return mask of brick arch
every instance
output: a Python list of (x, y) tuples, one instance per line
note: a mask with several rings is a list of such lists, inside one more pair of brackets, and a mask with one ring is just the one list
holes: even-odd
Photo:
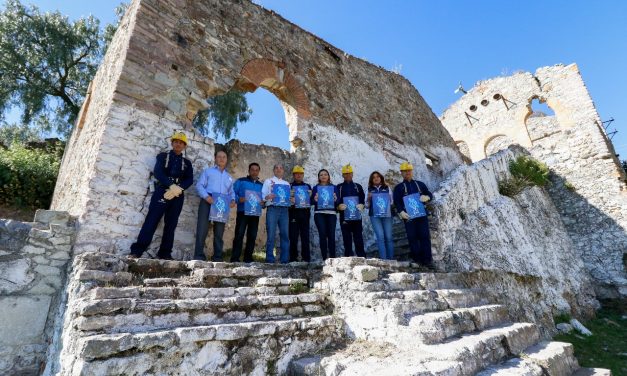
[(507, 135), (503, 134), (496, 134), (486, 139), (484, 146), (484, 152), (486, 157), (487, 157), (501, 150), (505, 149), (509, 146), (513, 144), (518, 143)]
[(238, 89), (249, 92), (253, 92), (259, 87), (263, 87), (273, 93), (282, 101), (293, 107), (296, 111), (299, 117), (306, 119), (311, 119), (311, 114), (308, 96), (295, 77), (287, 71), (284, 63), (274, 61), (266, 59), (254, 59), (247, 62), (240, 72), (241, 76), (236, 85)]

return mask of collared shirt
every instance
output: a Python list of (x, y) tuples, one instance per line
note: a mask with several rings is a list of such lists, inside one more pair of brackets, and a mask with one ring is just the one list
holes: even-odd
[[(274, 177), (265, 180), (263, 184), (262, 191), (262, 199), (264, 199), (265, 201), (266, 196), (267, 196), (272, 193), (272, 186), (276, 184), (281, 184), (285, 185), (290, 186), (290, 183), (286, 181), (275, 176), (272, 176)], [(267, 200), (266, 202), (266, 206), (270, 206), (273, 205), (272, 200)]]
[(196, 189), (199, 195), (203, 200), (215, 193), (228, 195), (231, 200), (235, 200), (235, 195), (233, 189), (233, 178), (227, 173), (226, 169), (221, 171), (216, 165), (215, 167), (206, 168), (202, 173), (196, 185)]
[(234, 184), (234, 190), (236, 198), (237, 206), (237, 211), (242, 213), (245, 209), (245, 203), (240, 203), (239, 199), (246, 196), (246, 190), (250, 190), (258, 192), (261, 192), (263, 184), (259, 179), (254, 180), (249, 176), (248, 176), (237, 179)]

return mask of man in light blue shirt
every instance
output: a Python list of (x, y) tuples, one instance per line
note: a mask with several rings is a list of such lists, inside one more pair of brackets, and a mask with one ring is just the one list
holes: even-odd
[[(196, 189), (201, 199), (199, 205), (194, 259), (205, 261), (206, 257), (204, 251), (205, 240), (207, 236), (210, 224), (209, 219), (210, 208), (213, 203), (212, 194), (224, 194), (230, 197), (230, 207), (232, 208), (236, 206), (233, 188), (233, 180), (226, 170), (226, 166), (228, 157), (225, 151), (220, 150), (216, 152), (214, 156), (216, 165), (205, 169), (202, 173), (196, 185)], [(212, 261), (222, 261), (223, 243), (223, 236), (225, 223), (213, 221), (213, 252)]]
[[(275, 263), (275, 258), (274, 251), (276, 232), (278, 227), (280, 238), (280, 259), (281, 263), (289, 263), (289, 220), (288, 209), (290, 205), (290, 186), (288, 182), (282, 179), (284, 174), (284, 167), (280, 164), (276, 164), (273, 169), (274, 177), (265, 180), (262, 189), (262, 196), (265, 201), (267, 209), (266, 214), (267, 239), (266, 246), (266, 263)], [(275, 196), (272, 188), (276, 185), (282, 185), (286, 187), (287, 201), (284, 205), (280, 205), (274, 202)]]

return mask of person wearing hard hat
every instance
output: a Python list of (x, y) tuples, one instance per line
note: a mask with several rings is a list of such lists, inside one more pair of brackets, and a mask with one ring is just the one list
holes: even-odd
[(172, 135), (170, 139), (172, 150), (157, 155), (153, 173), (155, 178), (153, 193), (146, 218), (140, 231), (136, 242), (131, 245), (130, 258), (140, 258), (152, 241), (155, 232), (162, 217), (164, 218), (163, 234), (157, 256), (161, 259), (172, 259), (171, 255), (174, 238), (174, 234), (184, 202), (184, 190), (193, 184), (193, 169), (190, 160), (183, 156), (183, 152), (186, 148), (188, 143), (186, 135), (180, 131)]
[[(196, 184), (196, 190), (200, 198), (198, 213), (194, 259), (205, 261), (206, 257), (204, 250), (205, 246), (205, 241), (209, 231), (210, 223), (209, 218), (211, 206), (214, 202), (212, 194), (223, 194), (230, 197), (230, 208), (236, 207), (235, 194), (233, 190), (233, 180), (226, 170), (228, 159), (227, 151), (219, 150), (214, 153), (215, 166), (207, 168), (203, 171), (199, 179)], [(223, 235), (226, 223), (213, 221), (213, 252), (212, 261), (220, 263), (223, 259)]]
[[(306, 187), (308, 192), (308, 196), (311, 196), (312, 189), (310, 185), (304, 182), (304, 168), (298, 164), (292, 170), (293, 180), (291, 184), (291, 188), (292, 196), (291, 200), (292, 204), (289, 209), (289, 229), (290, 251), (290, 262), (298, 261), (298, 241), (300, 236), (301, 246), (301, 261), (310, 262), (310, 225), (311, 209), (309, 205), (306, 207), (296, 207), (294, 195), (295, 191), (295, 187), (302, 186)], [(309, 204), (309, 197), (307, 197), (306, 203)]]
[(364, 247), (362, 219), (354, 220), (349, 220), (345, 218), (345, 212), (347, 205), (343, 203), (343, 198), (357, 196), (359, 204), (357, 205), (358, 211), (363, 211), (365, 202), (365, 195), (364, 190), (360, 184), (353, 182), (353, 167), (349, 164), (342, 167), (342, 175), (345, 181), (337, 186), (338, 198), (338, 203), (337, 208), (340, 214), (340, 226), (342, 234), (344, 247), (344, 256), (349, 257), (354, 256), (352, 246), (354, 241), (355, 247), (355, 252), (358, 257), (366, 257)]
[(258, 230), (259, 220), (260, 216), (254, 215), (246, 215), (245, 209), (246, 195), (246, 191), (252, 191), (261, 193), (263, 183), (259, 180), (260, 166), (257, 162), (249, 163), (248, 172), (248, 176), (239, 178), (234, 184), (234, 188), (237, 204), (237, 212), (232, 251), (230, 262), (239, 262), (243, 244), (244, 237), (246, 234), (246, 245), (244, 249), (244, 257), (243, 262), (248, 263), (253, 262), (253, 253)]
[(426, 185), (423, 182), (413, 179), (413, 167), (411, 163), (407, 162), (403, 162), (400, 167), (401, 174), (403, 178), (402, 182), (395, 186), (393, 193), (393, 200), (400, 217), (404, 222), (412, 259), (416, 262), (428, 267), (432, 267), (432, 257), (431, 244), (428, 219), (427, 216), (419, 217), (411, 219), (405, 208), (403, 197), (416, 193), (420, 194), (420, 201), (425, 204), (432, 200), (433, 196)]

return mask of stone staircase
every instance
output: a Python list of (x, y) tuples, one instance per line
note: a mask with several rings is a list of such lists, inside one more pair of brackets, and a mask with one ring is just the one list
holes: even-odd
[(344, 348), (292, 361), (289, 374), (296, 375), (508, 375), (568, 376), (575, 375), (610, 375), (609, 371), (598, 369), (580, 369), (574, 356), (572, 344), (545, 341), (537, 325), (530, 323), (515, 323), (510, 321), (507, 308), (490, 300), (482, 290), (468, 287), (464, 274), (420, 272), (410, 263), (353, 258), (329, 260), (325, 266), (322, 280), (316, 284), (320, 289), (328, 290), (337, 313), (345, 321), (345, 330), (353, 342)]
[(194, 261), (186, 262), (128, 258), (102, 253), (88, 253), (77, 256), (70, 285), (61, 356), (61, 374), (84, 375), (106, 375), (117, 374), (132, 375), (183, 374), (187, 375), (284, 374), (291, 359), (312, 353), (340, 340), (343, 334), (342, 321), (333, 316), (333, 308), (325, 294), (310, 288), (320, 275), (321, 265), (297, 263), (282, 265), (217, 263)]

